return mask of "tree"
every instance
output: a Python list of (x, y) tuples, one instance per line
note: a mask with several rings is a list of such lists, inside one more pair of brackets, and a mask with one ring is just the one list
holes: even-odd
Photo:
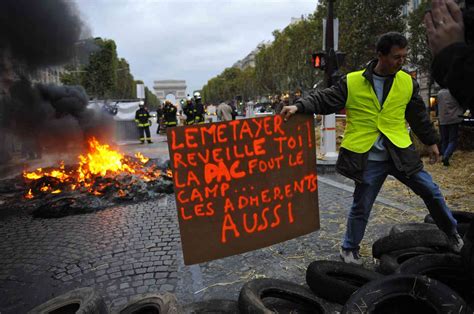
[(391, 31), (397, 31), (403, 33), (405, 30), (405, 21), (401, 14), (401, 10), (403, 5), (407, 4), (408, 0), (342, 0), (335, 2), (335, 10), (340, 22), (339, 39), (339, 43), (340, 51), (346, 52), (345, 64), (344, 69), (347, 71), (357, 70), (364, 67), (366, 63), (375, 57), (375, 43), (378, 37), (384, 33)]
[(418, 8), (411, 13), (408, 17), (409, 39), (409, 51), (408, 60), (411, 64), (415, 66), (421, 71), (427, 73), (429, 72), (432, 59), (430, 50), (426, 40), (427, 37), (425, 28), (423, 26), (423, 19), (428, 6), (427, 0), (420, 4)]
[(118, 61), (116, 49), (116, 45), (114, 41), (100, 38), (96, 38), (95, 42), (101, 49), (90, 56), (89, 64), (85, 68), (85, 73), (84, 86), (89, 95), (90, 96), (98, 98), (112, 98), (117, 82), (117, 70)]
[(117, 79), (116, 84), (114, 91), (114, 98), (121, 99), (132, 99), (136, 98), (136, 90), (135, 81), (133, 76), (130, 72), (130, 67), (128, 63), (124, 58), (120, 58), (118, 61), (117, 75)]

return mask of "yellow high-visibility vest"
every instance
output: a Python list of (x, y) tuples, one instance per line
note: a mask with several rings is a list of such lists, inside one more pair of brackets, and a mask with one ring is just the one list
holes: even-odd
[(348, 94), (346, 104), (346, 127), (343, 140), (341, 146), (351, 151), (358, 153), (364, 153), (370, 150), (381, 132), (395, 145), (400, 148), (405, 148), (412, 144), (406, 124), (405, 115), (405, 110), (412, 96), (413, 88), (412, 76), (402, 71), (398, 71), (395, 76), (392, 86), (382, 106), (381, 105), (373, 88), (370, 82), (362, 75), (364, 71), (351, 72), (347, 76), (347, 82)]

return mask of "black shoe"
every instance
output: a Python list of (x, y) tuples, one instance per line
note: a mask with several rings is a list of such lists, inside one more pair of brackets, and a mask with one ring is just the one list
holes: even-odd
[(442, 161), (443, 165), (447, 167), (450, 166), (449, 159), (445, 158), (443, 158)]
[(148, 141), (149, 145), (150, 144), (154, 143), (152, 141)]

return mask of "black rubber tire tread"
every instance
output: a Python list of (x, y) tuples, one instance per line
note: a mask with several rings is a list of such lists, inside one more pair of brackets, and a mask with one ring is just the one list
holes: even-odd
[(374, 258), (380, 258), (383, 254), (387, 254), (393, 251), (416, 247), (439, 247), (437, 248), (448, 250), (449, 246), (447, 236), (440, 230), (421, 230), (419, 231), (404, 231), (406, 232), (386, 236), (375, 241), (372, 247), (372, 253)]
[(103, 314), (108, 313), (107, 309), (103, 300), (93, 288), (85, 287), (72, 290), (66, 293), (60, 295), (36, 307), (28, 312), (30, 314), (46, 314), (56, 310), (60, 309), (69, 305), (78, 304), (79, 307), (76, 311), (77, 314)]
[(424, 276), (409, 274), (394, 274), (373, 281), (363, 286), (351, 296), (344, 306), (341, 313), (345, 314), (360, 313), (423, 313), (416, 310), (409, 300), (414, 302), (418, 305), (430, 306), (431, 313), (467, 313), (466, 304), (464, 300), (454, 291), (439, 281)]
[(204, 301), (196, 302), (188, 304), (183, 307), (183, 314), (196, 314), (203, 313), (208, 314), (212, 313), (227, 314), (239, 314), (238, 302), (234, 300), (214, 299)]
[(400, 233), (407, 231), (429, 230), (435, 230), (439, 228), (436, 225), (427, 223), (404, 223), (402, 224), (397, 224), (391, 227), (389, 234), (391, 234), (389, 235)]
[(379, 261), (379, 264), (377, 268), (377, 272), (386, 275), (393, 274), (399, 268), (400, 264), (407, 260), (416, 256), (427, 254), (441, 253), (433, 248), (421, 247), (413, 247), (415, 248), (410, 248), (391, 252), (387, 254), (382, 255)]
[(467, 301), (473, 299), (473, 288), (474, 286), (471, 279), (467, 276), (466, 277), (467, 270), (463, 264), (461, 256), (449, 253), (445, 254), (431, 254), (415, 257), (402, 263), (396, 273), (410, 274), (423, 275), (439, 281), (450, 287), (458, 293)]
[(470, 276), (474, 281), (474, 251), (473, 247), (474, 243), (474, 221), (472, 222), (471, 222), (468, 230), (463, 238), (464, 244), (463, 248), (461, 250), (461, 255), (463, 262), (465, 266), (469, 271)]
[[(179, 306), (175, 295), (167, 292), (161, 292), (159, 293), (152, 293), (140, 294), (135, 296), (125, 305), (116, 313), (123, 314), (134, 314), (138, 311), (148, 309), (152, 309), (158, 311), (159, 313), (176, 314), (182, 313), (181, 309)], [(114, 311), (110, 311), (110, 313), (115, 313)]]
[(361, 266), (353, 265), (338, 261), (313, 261), (308, 267), (306, 273), (306, 281), (311, 290), (319, 297), (343, 305), (355, 291), (365, 284), (382, 276), (379, 273), (366, 269)]
[(328, 313), (325, 301), (320, 299), (311, 293), (311, 291), (305, 287), (288, 281), (277, 279), (264, 278), (260, 279), (255, 279), (244, 284), (240, 292), (238, 301), (239, 309), (242, 314), (261, 314), (275, 313), (266, 307), (262, 300), (267, 297), (279, 298), (301, 304), (307, 304), (312, 306), (314, 310), (313, 313)]
[[(468, 223), (466, 224), (472, 223), (470, 222), (474, 220), (474, 214), (473, 212), (459, 211), (452, 211), (453, 217), (457, 220), (458, 224), (461, 223), (461, 224)], [(427, 214), (424, 219), (424, 222), (434, 224), (434, 220), (430, 214)]]

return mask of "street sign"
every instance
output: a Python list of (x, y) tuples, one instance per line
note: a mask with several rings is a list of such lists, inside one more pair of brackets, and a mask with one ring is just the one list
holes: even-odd
[(306, 234), (319, 229), (319, 216), (317, 192), (316, 155), (315, 145), (314, 120), (312, 116), (298, 115), (284, 122), (280, 115), (180, 127), (167, 129), (168, 143), (170, 153), (184, 261), (186, 265), (208, 261), (261, 248)]

